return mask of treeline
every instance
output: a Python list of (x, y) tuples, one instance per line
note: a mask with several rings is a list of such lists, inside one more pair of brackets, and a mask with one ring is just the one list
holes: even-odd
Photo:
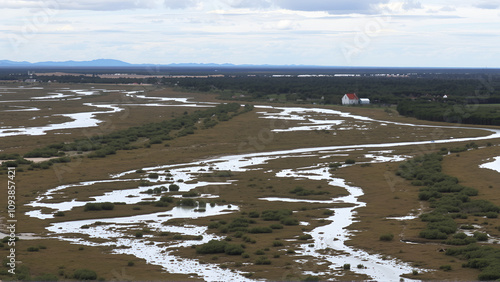
[(284, 100), (289, 101), (304, 100), (322, 100), (327, 104), (340, 104), (342, 96), (346, 93), (356, 92), (359, 97), (370, 98), (374, 103), (395, 104), (408, 98), (428, 97), (435, 98), (446, 95), (461, 102), (471, 96), (480, 97), (488, 96), (488, 100), (480, 100), (485, 103), (490, 103), (492, 98), (500, 100), (500, 92), (496, 90), (500, 84), (500, 77), (495, 76), (488, 80), (466, 78), (460, 79), (439, 78), (435, 76), (431, 78), (413, 77), (370, 77), (366, 76), (354, 77), (297, 77), (237, 76), (235, 77), (214, 77), (202, 79), (191, 78), (177, 79), (164, 79), (165, 83), (174, 84), (187, 89), (206, 92), (210, 91), (220, 93), (222, 99), (255, 100), (268, 99), (276, 95), (282, 95)]
[(56, 81), (60, 83), (91, 83), (114, 84), (129, 84), (138, 83), (153, 84), (157, 84), (161, 83), (162, 78), (151, 77), (147, 78), (102, 78), (97, 75), (89, 76), (82, 75), (78, 76), (72, 75), (66, 75), (58, 76), (54, 75), (50, 76), (45, 76), (40, 75), (36, 76), (37, 80), (44, 82), (52, 81), (52, 82)]
[(227, 74), (223, 77), (209, 77), (203, 78), (183, 77), (169, 78), (167, 74), (165, 77), (137, 78), (102, 78), (97, 74), (90, 76), (74, 76), (70, 75), (58, 76), (37, 76), (38, 81), (57, 81), (63, 83), (118, 83), (123, 84), (140, 83), (166, 85), (180, 87), (190, 91), (211, 92), (219, 94), (221, 99), (248, 101), (258, 100), (301, 101), (313, 101), (328, 104), (340, 104), (342, 96), (346, 93), (356, 92), (359, 97), (371, 98), (372, 103), (391, 104), (396, 104), (409, 98), (426, 97), (430, 99), (440, 98), (448, 94), (449, 100), (463, 103), (472, 103), (471, 99), (479, 103), (500, 103), (500, 91), (496, 90), (500, 88), (500, 76), (496, 75), (486, 79), (480, 77), (472, 79), (470, 75), (453, 76), (436, 74), (432, 75), (421, 75), (409, 77), (384, 77), (368, 76), (346, 77), (298, 77), (297, 75), (281, 77), (273, 77), (269, 74), (258, 74), (254, 75), (240, 74), (231, 75)]
[[(226, 104), (220, 104), (213, 108), (207, 109), (202, 111), (198, 110), (191, 114), (186, 113), (179, 117), (155, 123), (151, 123), (114, 132), (109, 134), (94, 136), (82, 139), (78, 139), (70, 143), (59, 143), (36, 149), (25, 154), (21, 157), (17, 154), (11, 156), (16, 159), (5, 163), (5, 165), (16, 166), (23, 164), (31, 164), (30, 169), (38, 168), (47, 169), (54, 163), (71, 161), (70, 157), (65, 157), (66, 153), (71, 151), (75, 151), (79, 154), (87, 153), (87, 158), (102, 158), (114, 154), (119, 150), (130, 150), (137, 149), (141, 147), (149, 147), (154, 144), (161, 144), (166, 140), (170, 140), (187, 135), (194, 134), (196, 130), (210, 128), (216, 125), (220, 122), (229, 120), (233, 117), (252, 110), (254, 106), (248, 105), (241, 107), (239, 103), (230, 103)], [(22, 158), (35, 158), (40, 157), (46, 158), (53, 157), (59, 157), (48, 161), (40, 163), (32, 163)], [(146, 143), (140, 145), (136, 142), (142, 137)]]
[[(467, 247), (458, 249), (449, 248), (446, 252), (447, 255), (456, 256), (468, 261), (462, 266), (480, 269), (479, 280), (493, 280), (500, 279), (500, 249), (475, 245), (479, 241), (488, 241), (488, 234), (476, 231), (469, 236), (462, 232), (457, 232), (458, 228), (463, 229), (474, 229), (474, 225), (458, 225), (455, 219), (466, 219), (470, 216), (493, 218), (497, 218), (500, 211), (500, 207), (486, 200), (473, 199), (478, 195), (478, 190), (461, 185), (457, 178), (442, 173), (441, 162), (443, 158), (442, 154), (448, 154), (448, 149), (442, 148), (440, 152), (417, 157), (402, 163), (396, 174), (410, 181), (412, 185), (420, 187), (419, 200), (427, 201), (433, 210), (420, 216), (421, 221), (428, 223), (426, 228), (420, 232), (419, 236), (426, 239), (439, 240), (446, 245), (467, 245)], [(468, 148), (475, 148), (474, 144), (469, 144)]]
[(444, 99), (440, 99), (435, 101), (421, 100), (406, 100), (398, 103), (397, 110), (401, 115), (413, 117), (424, 120), (445, 122), (471, 124), (490, 125), (500, 125), (500, 107), (493, 107), (483, 106), (476, 104), (467, 104), (450, 101)]

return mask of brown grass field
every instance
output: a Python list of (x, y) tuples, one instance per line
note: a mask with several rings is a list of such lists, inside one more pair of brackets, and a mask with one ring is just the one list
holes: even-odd
[[(56, 164), (49, 170), (26, 170), (18, 172), (16, 178), (17, 232), (30, 232), (46, 236), (46, 227), (55, 222), (85, 219), (127, 216), (169, 210), (172, 206), (164, 207), (129, 205), (117, 205), (113, 211), (84, 212), (82, 207), (66, 212), (64, 217), (42, 220), (26, 216), (31, 207), (25, 205), (41, 193), (56, 186), (84, 181), (108, 179), (110, 174), (163, 164), (177, 164), (219, 156), (255, 152), (268, 152), (298, 148), (413, 141), (445, 138), (450, 135), (455, 138), (487, 135), (484, 131), (469, 129), (440, 129), (394, 125), (374, 126), (369, 131), (343, 130), (334, 135), (330, 132), (316, 131), (273, 133), (272, 129), (299, 124), (295, 121), (284, 122), (258, 118), (259, 108), (208, 129), (199, 130), (194, 134), (168, 141), (169, 147), (161, 144), (129, 151), (122, 151), (102, 159), (78, 158), (67, 164)], [(253, 274), (250, 278), (277, 281), (298, 281), (304, 279), (303, 270), (313, 270), (318, 273), (329, 266), (313, 262), (303, 264), (296, 262), (298, 258), (286, 252), (307, 241), (289, 241), (318, 226), (326, 224), (324, 211), (342, 204), (278, 203), (258, 200), (263, 197), (291, 197), (289, 191), (298, 185), (308, 189), (329, 191), (328, 195), (310, 196), (305, 198), (327, 200), (347, 193), (343, 188), (330, 186), (325, 182), (272, 177), (264, 171), (277, 171), (288, 168), (306, 167), (318, 163), (317, 156), (271, 160), (258, 170), (234, 174), (235, 184), (197, 190), (217, 193), (218, 204), (232, 204), (241, 207), (239, 212), (218, 216), (172, 221), (168, 224), (181, 225), (189, 224), (205, 226), (217, 221), (229, 221), (249, 212), (271, 209), (289, 209), (295, 211), (294, 217), (311, 225), (286, 226), (272, 233), (248, 235), (256, 241), (246, 245), (250, 257), (219, 255), (198, 255), (193, 248), (180, 248), (175, 252), (181, 257), (192, 258)], [(462, 261), (444, 255), (440, 250), (447, 247), (439, 244), (408, 244), (399, 240), (418, 240), (418, 232), (425, 224), (418, 219), (403, 221), (390, 220), (385, 217), (401, 216), (428, 210), (427, 204), (418, 201), (418, 189), (394, 175), (399, 163), (389, 162), (366, 166), (356, 165), (336, 170), (333, 174), (356, 186), (362, 187), (365, 194), (361, 199), (368, 206), (357, 209), (357, 222), (349, 227), (357, 234), (347, 243), (365, 250), (410, 262), (415, 266), (435, 270), (427, 273), (409, 274), (408, 278), (431, 280), (477, 280), (478, 271), (461, 267)], [(175, 117), (199, 109), (191, 107), (150, 107), (134, 105), (143, 102), (116, 92), (109, 92), (72, 101), (31, 101), (16, 103), (16, 106), (37, 107), (41, 111), (31, 112), (0, 112), (2, 125), (31, 127), (67, 121), (64, 117), (47, 117), (53, 114), (62, 114), (101, 109), (86, 106), (82, 103), (129, 103), (125, 111), (97, 116), (105, 122), (94, 128), (52, 131), (45, 135), (29, 137), (21, 136), (0, 138), (2, 153), (24, 153), (53, 143), (66, 142), (92, 135), (106, 134), (118, 130)], [(72, 280), (73, 270), (81, 268), (93, 269), (103, 280), (184, 281), (200, 280), (191, 275), (165, 273), (160, 266), (149, 264), (132, 256), (112, 254), (109, 247), (88, 247), (52, 239), (20, 240), (15, 247), (20, 265), (28, 267), (31, 275), (54, 274), (61, 280)], [(479, 149), (446, 156), (443, 162), (443, 172), (458, 177), (463, 185), (474, 187), (480, 191), (479, 197), (500, 205), (500, 173), (478, 167), (489, 158), (500, 155), (499, 140), (477, 141)], [(146, 90), (148, 96), (165, 97), (192, 97), (197, 101), (217, 101), (214, 94), (181, 92), (177, 90), (143, 86), (117, 85), (52, 85), (44, 85), (45, 90), (31, 90), (15, 96), (19, 100), (28, 100), (34, 96), (43, 96), (62, 87), (74, 89), (105, 89)], [(396, 111), (388, 112), (381, 108), (326, 106), (324, 107), (382, 120), (420, 124), (445, 125), (398, 116)], [(119, 186), (105, 184), (67, 189), (63, 195), (82, 200), (116, 189), (136, 188), (136, 183), (126, 182)], [(463, 146), (463, 143), (384, 148), (394, 150), (394, 154), (414, 156), (437, 151), (441, 147)], [(500, 238), (500, 233), (495, 227), (500, 226), (500, 219), (487, 219), (470, 217), (462, 223), (480, 224), (488, 234)], [(344, 162), (348, 157), (361, 162), (372, 148), (349, 152), (349, 157), (339, 156), (321, 160), (325, 163)], [(348, 271), (339, 271), (339, 276), (320, 276), (321, 279), (362, 280), (367, 278)], [(257, 250), (263, 250), (273, 263), (269, 265), (254, 265)], [(7, 195), (7, 175), (1, 174), (0, 194)], [(390, 242), (379, 241), (379, 235), (392, 232), (396, 238)], [(42, 245), (47, 247), (36, 252), (27, 252), (28, 247)], [(254, 226), (266, 226), (270, 223), (257, 218)], [(0, 110), (13, 109), (9, 103), (0, 103)], [(438, 270), (441, 265), (452, 265), (452, 271)], [(271, 244), (277, 240), (286, 244), (278, 249)], [(0, 256), (6, 257), (9, 249), (0, 247)], [(173, 234), (160, 239), (166, 242), (174, 241)], [(244, 239), (233, 237), (231, 243), (244, 243)], [(13, 94), (4, 94), (0, 99), (11, 99)], [(6, 210), (1, 208), (0, 217), (6, 218)], [(9, 275), (0, 275), (0, 279), (9, 280)], [(142, 176), (138, 173), (129, 176), (133, 178)], [(494, 146), (486, 147), (486, 142), (491, 142)], [(133, 261), (135, 266), (128, 266), (128, 261)], [(347, 125), (356, 121), (346, 119)], [(291, 104), (272, 104), (282, 106), (291, 106)], [(42, 118), (30, 120), (34, 115)], [(55, 202), (64, 200), (56, 197)], [(217, 233), (216, 229), (208, 230)]]

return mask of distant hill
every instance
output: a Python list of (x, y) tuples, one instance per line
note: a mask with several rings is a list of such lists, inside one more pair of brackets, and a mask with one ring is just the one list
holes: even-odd
[(26, 67), (32, 66), (37, 67), (119, 67), (134, 66), (133, 64), (127, 63), (122, 61), (109, 59), (96, 59), (98, 60), (86, 61), (66, 61), (60, 62), (48, 61), (44, 62), (32, 63), (24, 61), (22, 62), (18, 62), (7, 60), (0, 60), (0, 67), (4, 66), (13, 67), (11, 66)]
[(151, 66), (162, 67), (222, 67), (220, 68), (229, 67), (261, 67), (265, 68), (270, 67), (312, 67), (314, 66), (294, 65), (279, 66), (267, 65), (256, 65), (246, 64), (238, 65), (226, 63), (225, 64), (207, 63), (183, 63), (161, 64), (134, 64), (112, 59), (96, 59), (98, 60), (84, 61), (63, 61), (59, 62), (51, 61), (33, 63), (25, 61), (20, 62), (7, 60), (0, 60), (0, 67), (147, 67)]

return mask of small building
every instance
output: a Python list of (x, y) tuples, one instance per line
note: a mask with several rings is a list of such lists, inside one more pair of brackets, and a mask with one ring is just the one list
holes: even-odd
[(359, 104), (359, 99), (355, 93), (347, 93), (349, 94), (345, 94), (342, 98), (342, 105), (348, 105)]
[(370, 99), (366, 98), (360, 98), (359, 101), (359, 103), (363, 105), (367, 105), (370, 104)]

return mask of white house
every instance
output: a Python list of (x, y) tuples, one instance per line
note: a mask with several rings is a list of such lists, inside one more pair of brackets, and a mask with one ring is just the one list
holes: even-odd
[(344, 105), (359, 104), (359, 99), (355, 93), (347, 93), (349, 94), (345, 94), (342, 98), (342, 104)]
[(360, 104), (364, 104), (365, 105), (370, 104), (370, 99), (366, 98), (360, 98), (359, 101)]

